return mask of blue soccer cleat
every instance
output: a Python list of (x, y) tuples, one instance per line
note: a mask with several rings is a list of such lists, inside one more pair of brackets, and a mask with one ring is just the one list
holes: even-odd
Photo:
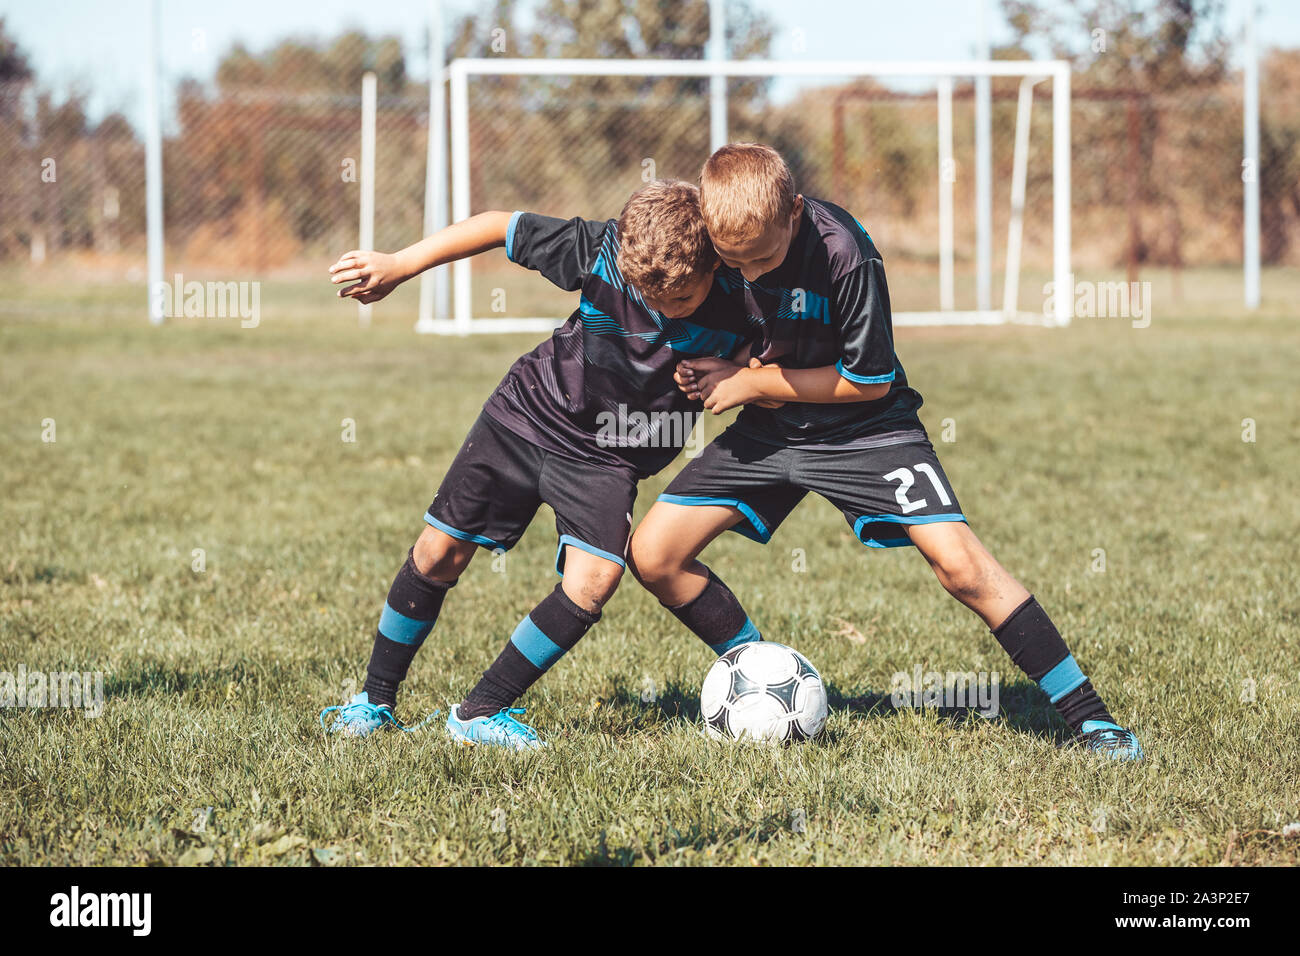
[(540, 749), (546, 746), (533, 728), (515, 719), (515, 715), (525, 714), (525, 708), (502, 708), (497, 714), (465, 720), (459, 719), (459, 704), (451, 708), (446, 724), (447, 732), (454, 740), (469, 745), (481, 745), (502, 747), (517, 751)]
[(1089, 720), (1082, 724), (1079, 735), (1074, 741), (1075, 745), (1114, 760), (1123, 761), (1135, 761), (1144, 759), (1144, 753), (1134, 733), (1111, 722), (1098, 720)]
[[(380, 729), (386, 724), (390, 724), (400, 730), (411, 732), (418, 729), (426, 724), (437, 715), (436, 711), (419, 724), (413, 727), (402, 724), (394, 715), (388, 706), (371, 704), (365, 691), (355, 695), (348, 704), (328, 707), (321, 711), (319, 718), (322, 726), (329, 734), (339, 733), (349, 737), (365, 737)], [(333, 722), (326, 728), (325, 716), (333, 712), (338, 712)]]

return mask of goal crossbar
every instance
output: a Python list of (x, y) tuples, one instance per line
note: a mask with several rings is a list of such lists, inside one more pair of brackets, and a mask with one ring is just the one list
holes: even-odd
[[(1006, 314), (1003, 310), (956, 311), (944, 293), (944, 308), (936, 312), (895, 312), (896, 325), (997, 324), (1010, 321), (1065, 325), (1070, 321), (1072, 297), (1066, 290), (1071, 282), (1070, 181), (1070, 65), (1064, 61), (840, 61), (788, 62), (728, 60), (460, 58), (448, 64), (450, 111), (452, 219), (458, 222), (471, 216), (469, 99), (468, 78), (474, 75), (550, 76), (751, 77), (926, 77), (940, 80), (940, 111), (945, 111), (944, 90), (950, 95), (953, 77), (1016, 77), (1035, 80), (1052, 79), (1053, 252), (1054, 314), (1048, 317), (1027, 313)], [(453, 319), (436, 319), (422, 311), (416, 330), (435, 333), (516, 332), (550, 330), (560, 323), (554, 318), (477, 318), (472, 315), (471, 260), (463, 258), (454, 264)], [(946, 271), (950, 272), (951, 235), (941, 238)], [(951, 158), (951, 143), (940, 142), (941, 154)]]

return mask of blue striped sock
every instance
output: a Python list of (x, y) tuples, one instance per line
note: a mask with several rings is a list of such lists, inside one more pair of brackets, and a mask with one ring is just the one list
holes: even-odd
[(1104, 704), (1079, 666), (1053, 623), (1034, 597), (1030, 596), (993, 631), (994, 636), (1011, 657), (1012, 661), (1037, 683), (1069, 726), (1077, 731), (1084, 721), (1092, 719), (1112, 720)]
[(512, 704), (566, 653), (570, 650), (601, 617), (600, 611), (590, 612), (573, 602), (562, 590), (562, 585), (557, 585), (551, 594), (541, 602), (520, 622), (503, 650), (461, 704), (458, 713), (461, 719), (472, 719), (496, 713)]
[(412, 553), (407, 558), (394, 580), (385, 603), (376, 633), (364, 688), (371, 703), (393, 707), (399, 685), (405, 679), (414, 656), (434, 626), (446, 594), (455, 583), (440, 582), (421, 574), (415, 566)]
[(761, 635), (733, 593), (712, 571), (706, 568), (708, 579), (702, 593), (687, 604), (668, 608), (677, 618), (719, 656), (740, 644), (762, 640)]

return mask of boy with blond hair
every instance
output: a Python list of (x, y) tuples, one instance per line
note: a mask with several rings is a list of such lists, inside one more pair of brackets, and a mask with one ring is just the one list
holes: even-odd
[(451, 708), (446, 731), (456, 740), (520, 750), (543, 746), (535, 730), (517, 719), (513, 703), (594, 625), (622, 577), (637, 483), (673, 460), (692, 429), (663, 427), (699, 414), (699, 401), (682, 393), (673, 380), (678, 360), (697, 357), (733, 358), (744, 349), (751, 332), (738, 303), (713, 282), (718, 261), (701, 220), (696, 187), (681, 182), (655, 181), (633, 193), (617, 221), (564, 220), (528, 213), (489, 212), (465, 219), (393, 255), (367, 251), (347, 252), (329, 270), (341, 296), (372, 303), (426, 269), (504, 245), (509, 260), (539, 272), (562, 289), (581, 292), (578, 308), (551, 337), (515, 363), (486, 402), (424, 516), (426, 524), (398, 572), (380, 616), (363, 690), (344, 706), (326, 708), (321, 715), (336, 714), (328, 730), (363, 737), (388, 724), (406, 729), (393, 715), (398, 687), (436, 621), (446, 596), (480, 547), (506, 551), (517, 542), (542, 502), (555, 511), (558, 540), (556, 567), (563, 581), (519, 623), (500, 654), (461, 703)]
[(629, 553), (635, 576), (680, 620), (717, 653), (760, 635), (734, 595), (697, 557), (708, 543), (729, 528), (763, 543), (810, 490), (840, 509), (858, 538), (871, 548), (917, 547), (949, 594), (980, 616), (1015, 663), (1040, 686), (1084, 747), (1116, 759), (1140, 759), (1143, 753), (1135, 735), (1115, 722), (1040, 604), (990, 554), (971, 529), (916, 412), (922, 404), (895, 353), (889, 300), (882, 258), (860, 223), (840, 206), (796, 194), (790, 170), (775, 149), (742, 142), (722, 147), (708, 159), (701, 176), (701, 207), (707, 230), (722, 261), (742, 277), (729, 291), (760, 329), (749, 366), (717, 359), (686, 360), (679, 369), (679, 385), (715, 413), (744, 405), (735, 423), (679, 472), (636, 530)]

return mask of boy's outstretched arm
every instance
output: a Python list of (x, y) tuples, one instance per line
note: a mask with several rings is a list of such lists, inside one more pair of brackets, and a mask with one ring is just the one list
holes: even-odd
[(890, 382), (865, 384), (850, 381), (833, 365), (803, 369), (791, 369), (773, 365), (765, 365), (752, 358), (746, 368), (710, 359), (691, 359), (679, 364), (676, 379), (680, 388), (690, 397), (702, 399), (705, 408), (717, 414), (739, 405), (755, 403), (762, 404), (790, 402), (819, 403), (850, 403), (876, 400), (885, 396), (891, 387)]
[(383, 298), (403, 282), (430, 268), (504, 246), (511, 216), (510, 212), (492, 211), (479, 214), (451, 225), (394, 254), (360, 250), (354, 250), (344, 254), (329, 269), (333, 284), (353, 283), (337, 291), (340, 297), (352, 297), (363, 303), (370, 303)]

